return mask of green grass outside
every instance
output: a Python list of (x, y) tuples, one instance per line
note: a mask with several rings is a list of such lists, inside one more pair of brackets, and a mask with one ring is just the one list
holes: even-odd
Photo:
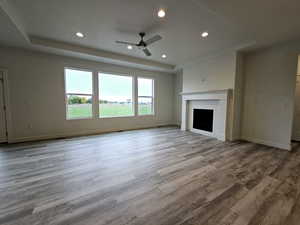
[[(126, 116), (132, 116), (133, 114), (132, 104), (100, 104), (99, 108), (100, 116), (103, 117), (107, 117)], [(68, 108), (68, 119), (85, 118), (93, 117), (92, 116), (92, 105), (90, 104), (75, 104), (73, 105), (69, 105)], [(151, 104), (144, 104), (138, 106), (139, 111), (139, 115), (146, 115), (151, 114)]]
[(92, 117), (92, 105), (90, 104), (75, 104), (71, 105), (68, 105), (68, 109), (67, 118), (70, 119), (83, 118), (87, 118)]
[(135, 113), (133, 113), (133, 108), (132, 104), (100, 104), (99, 109), (100, 117), (105, 117), (122, 116), (131, 116)]

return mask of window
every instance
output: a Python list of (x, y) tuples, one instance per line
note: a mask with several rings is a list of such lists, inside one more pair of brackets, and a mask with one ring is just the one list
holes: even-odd
[(75, 119), (88, 118), (92, 118), (93, 114), (92, 106), (93, 94), (93, 77), (92, 72), (87, 71), (83, 71), (71, 69), (65, 69), (65, 79), (66, 101), (66, 105), (67, 119)]
[(101, 118), (106, 117), (115, 117), (130, 116), (134, 116), (133, 99), (133, 78), (130, 76), (126, 76), (116, 75), (110, 74), (100, 73), (98, 74), (99, 86), (99, 113)]
[(154, 81), (153, 79), (143, 78), (138, 78), (138, 115), (153, 115), (154, 113)]
[(124, 117), (150, 115), (155, 115), (154, 98), (154, 79), (148, 78), (129, 76), (131, 75), (122, 75), (98, 72), (98, 74), (88, 71), (65, 68), (65, 88), (66, 110), (66, 118), (69, 120), (79, 119), (98, 118)]

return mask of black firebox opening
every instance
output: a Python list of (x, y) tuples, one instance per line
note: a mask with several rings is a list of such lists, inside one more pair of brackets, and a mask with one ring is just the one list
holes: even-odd
[(213, 130), (213, 114), (215, 112), (211, 109), (193, 109), (193, 127), (194, 129), (198, 129), (210, 132), (214, 131)]

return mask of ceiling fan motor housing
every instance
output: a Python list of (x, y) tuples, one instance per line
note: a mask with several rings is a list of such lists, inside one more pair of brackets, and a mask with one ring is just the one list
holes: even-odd
[(143, 39), (145, 35), (145, 33), (144, 32), (140, 32), (139, 34), (141, 38), (141, 40), (137, 46), (140, 47), (147, 47), (147, 45), (144, 41)]

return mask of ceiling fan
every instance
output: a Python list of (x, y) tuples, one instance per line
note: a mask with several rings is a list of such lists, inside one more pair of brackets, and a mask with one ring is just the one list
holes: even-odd
[(144, 52), (146, 56), (150, 56), (152, 55), (148, 48), (147, 47), (152, 44), (162, 39), (163, 38), (159, 35), (156, 35), (149, 39), (145, 41), (144, 40), (144, 36), (147, 35), (143, 32), (139, 33), (139, 35), (141, 38), (140, 42), (136, 44), (137, 43), (133, 43), (122, 41), (116, 41), (116, 43), (121, 44), (127, 45), (130, 46), (136, 46)]

